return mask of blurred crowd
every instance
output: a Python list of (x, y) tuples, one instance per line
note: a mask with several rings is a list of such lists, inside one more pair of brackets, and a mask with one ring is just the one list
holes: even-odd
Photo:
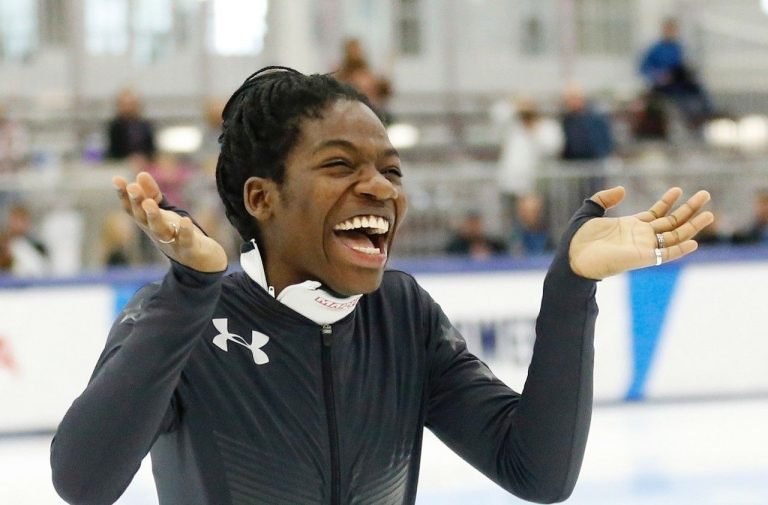
[[(548, 225), (547, 184), (562, 184), (579, 199), (588, 197), (607, 183), (596, 168), (616, 155), (614, 119), (574, 83), (564, 89), (558, 111), (544, 113), (534, 99), (517, 97), (496, 102), (490, 113), (495, 130), (500, 134), (497, 179), (501, 224), (488, 232), (483, 213), (473, 209), (462, 216), (451, 236), (445, 236), (444, 253), (481, 259), (501, 255), (518, 257), (551, 253), (557, 242)], [(84, 159), (121, 162), (133, 173), (148, 171), (159, 182), (167, 198), (178, 206), (189, 210), (204, 229), (224, 246), (231, 258), (236, 254), (240, 240), (227, 222), (216, 191), (215, 173), (224, 99), (209, 99), (199, 116), (199, 141), (194, 149), (183, 153), (169, 152), (159, 147), (155, 124), (145, 116), (140, 95), (128, 87), (116, 93), (113, 116), (103, 125), (104, 148), (83, 152)], [(645, 81), (646, 87), (629, 109), (629, 124), (636, 139), (667, 140), (672, 121), (680, 121), (695, 139), (706, 121), (717, 115), (705, 89), (686, 59), (675, 20), (666, 20), (660, 38), (639, 58), (638, 71)], [(35, 216), (22, 195), (0, 189), (0, 273), (29, 277), (75, 272), (80, 266), (77, 245), (63, 242), (83, 242), (83, 230), (77, 216), (54, 208), (49, 215)], [(129, 267), (155, 263), (163, 259), (116, 204), (114, 211), (101, 215), (98, 262), (104, 268)], [(390, 79), (372, 67), (358, 38), (345, 39), (334, 75), (366, 95), (386, 125), (395, 121), (389, 105), (393, 90)], [(34, 160), (26, 127), (0, 106), (0, 178), (25, 170)], [(768, 189), (756, 189), (752, 223), (728, 237), (720, 234), (714, 225), (704, 234), (703, 243), (768, 243)], [(573, 169), (585, 171), (578, 178), (554, 181), (538, 176), (553, 161), (573, 162)]]
[[(605, 170), (612, 157), (618, 156), (615, 133), (617, 121), (628, 124), (633, 141), (670, 141), (673, 125), (683, 129), (691, 140), (701, 142), (706, 122), (726, 115), (716, 110), (703, 83), (698, 78), (692, 64), (688, 61), (675, 19), (665, 19), (662, 25), (660, 37), (639, 58), (638, 71), (646, 86), (626, 110), (610, 113), (599, 106), (577, 84), (566, 85), (558, 111), (543, 113), (533, 99), (516, 97), (498, 102), (492, 107), (491, 116), (500, 134), (500, 152), (496, 179), (502, 210), (502, 225), (496, 233), (488, 231), (482, 215), (474, 210), (467, 213), (457, 225), (453, 236), (446, 241), (445, 252), (481, 259), (496, 255), (528, 256), (550, 253), (557, 244), (548, 227), (548, 203), (544, 196), (554, 194), (545, 186), (555, 183), (574, 196), (569, 201), (579, 201), (606, 187)], [(744, 227), (730, 234), (720, 231), (717, 222), (699, 234), (701, 245), (720, 244), (768, 244), (768, 187), (755, 190), (751, 221)], [(540, 175), (555, 162), (579, 172), (575, 178), (552, 180)]]
[[(146, 171), (156, 179), (168, 200), (178, 207), (189, 210), (201, 227), (224, 246), (230, 258), (237, 256), (240, 239), (227, 221), (216, 189), (215, 174), (225, 99), (213, 98), (207, 101), (197, 126), (201, 138), (193, 150), (181, 153), (163, 149), (158, 140), (157, 126), (144, 113), (141, 97), (135, 89), (125, 88), (116, 92), (113, 115), (103, 126), (103, 146), (87, 145), (82, 158), (90, 164), (106, 163), (127, 167), (129, 175)], [(68, 209), (68, 233), (62, 233), (62, 209), (56, 208), (42, 214), (33, 212), (32, 202), (26, 201), (24, 194), (3, 190), (0, 185), (0, 272), (21, 277), (41, 277), (51, 275), (77, 273), (81, 266), (77, 253), (62, 259), (63, 252), (81, 248), (84, 244), (82, 217)], [(98, 241), (98, 264), (106, 269), (153, 264), (163, 260), (156, 249), (136, 227), (132, 220), (116, 206), (101, 217)], [(338, 79), (347, 82), (369, 98), (372, 105), (385, 123), (389, 123), (391, 116), (388, 109), (391, 87), (390, 80), (374, 71), (358, 38), (349, 38), (343, 42), (340, 60), (333, 73)], [(26, 126), (13, 118), (0, 106), (0, 178), (24, 171), (36, 163)]]
[[(135, 90), (127, 88), (118, 92), (115, 99), (114, 114), (104, 126), (105, 146), (97, 152), (90, 150), (82, 155), (90, 162), (111, 163), (111, 167), (127, 167), (129, 175), (144, 171), (153, 175), (163, 189), (166, 198), (181, 208), (189, 209), (206, 232), (217, 239), (233, 255), (237, 248), (237, 240), (224, 215), (215, 186), (215, 171), (224, 100), (210, 99), (200, 115), (200, 139), (193, 151), (181, 153), (163, 150), (158, 147), (155, 124), (144, 115), (141, 99)], [(25, 194), (0, 190), (0, 270), (16, 276), (31, 277), (75, 273), (82, 267), (78, 252), (86, 241), (83, 235), (83, 218), (71, 209), (55, 208), (33, 217), (33, 202), (25, 201)], [(105, 213), (101, 218), (98, 246), (99, 264), (106, 268), (127, 267), (157, 263), (162, 260), (155, 248), (136, 227), (131, 219), (115, 205), (113, 210)], [(23, 125), (0, 115), (0, 177), (24, 170), (31, 165), (32, 158)], [(68, 228), (68, 233), (63, 233), (62, 227)], [(75, 250), (74, 254), (65, 254), (69, 250)]]

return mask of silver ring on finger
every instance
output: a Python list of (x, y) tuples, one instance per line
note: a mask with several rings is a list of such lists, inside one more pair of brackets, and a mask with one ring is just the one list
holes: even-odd
[(657, 242), (657, 247), (662, 250), (665, 246), (665, 241), (664, 237), (662, 233), (658, 233), (656, 234)]
[(173, 233), (170, 239), (166, 240), (161, 239), (157, 239), (159, 243), (166, 244), (170, 244), (175, 242), (178, 235), (179, 229), (178, 223), (172, 222), (171, 225), (173, 229)]
[(657, 266), (661, 265), (663, 261), (663, 257), (662, 250), (661, 248), (655, 248), (654, 251), (655, 257), (656, 263), (655, 261), (655, 266)]

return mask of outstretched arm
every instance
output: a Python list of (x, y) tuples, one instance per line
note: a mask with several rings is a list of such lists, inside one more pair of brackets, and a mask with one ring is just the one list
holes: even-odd
[(521, 498), (534, 502), (551, 503), (563, 500), (572, 492), (581, 466), (591, 414), (593, 349), (592, 342), (597, 309), (594, 299), (595, 281), (574, 274), (568, 263), (568, 244), (572, 235), (587, 220), (603, 214), (602, 206), (588, 201), (575, 215), (562, 240), (545, 280), (540, 312), (536, 324), (536, 340), (526, 383), (522, 394), (515, 392), (493, 375), (486, 365), (467, 350), (464, 341), (442, 312), (438, 311), (433, 329), (434, 354), (427, 425), (436, 435), (463, 458), (503, 488)]
[(666, 262), (695, 250), (692, 235), (711, 221), (710, 213), (695, 214), (708, 199), (707, 193), (699, 193), (667, 218), (667, 214), (680, 194), (680, 189), (672, 188), (648, 211), (626, 218), (602, 218), (605, 209), (617, 204), (624, 196), (623, 188), (614, 188), (597, 194), (578, 211), (565, 234), (545, 279), (540, 313), (537, 319), (534, 351), (522, 395), (518, 394), (499, 381), (481, 361), (467, 351), (464, 341), (438, 309), (433, 326), (433, 368), (431, 372), (427, 424), (447, 445), (490, 478), (509, 491), (529, 501), (548, 503), (565, 500), (574, 488), (584, 455), (591, 416), (594, 348), (593, 343), (597, 306), (595, 302), (596, 279), (634, 268), (655, 264), (656, 232), (663, 233), (667, 251), (661, 254)]
[(51, 447), (52, 476), (55, 488), (64, 499), (71, 503), (112, 503), (123, 493), (159, 434), (170, 427), (176, 419), (172, 399), (182, 371), (204, 328), (209, 324), (220, 293), (222, 271), (226, 265), (226, 257), (220, 247), (194, 226), (189, 218), (158, 208), (162, 196), (154, 180), (146, 174), (140, 174), (136, 183), (127, 184), (121, 178), (115, 181), (124, 207), (144, 230), (172, 260), (172, 266), (162, 282), (142, 288), (117, 318), (87, 388), (74, 402), (59, 425)]

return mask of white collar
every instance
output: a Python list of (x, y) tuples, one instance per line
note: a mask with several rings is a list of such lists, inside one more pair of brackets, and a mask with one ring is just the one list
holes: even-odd
[[(323, 288), (321, 282), (308, 280), (299, 284), (289, 285), (275, 298), (281, 303), (318, 324), (322, 325), (335, 323), (343, 318), (353, 311), (362, 295), (355, 295), (347, 297), (340, 297), (332, 294)], [(257, 284), (274, 296), (274, 288), (268, 285), (261, 255), (256, 242), (252, 240), (242, 246), (240, 261), (243, 271)]]

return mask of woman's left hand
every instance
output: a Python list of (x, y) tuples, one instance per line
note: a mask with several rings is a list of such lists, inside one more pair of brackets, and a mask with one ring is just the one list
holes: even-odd
[[(682, 194), (682, 189), (674, 187), (669, 189), (649, 210), (630, 216), (613, 218), (607, 217), (595, 218), (588, 221), (573, 236), (569, 250), (570, 266), (575, 273), (584, 277), (598, 280), (627, 271), (668, 262), (684, 256), (696, 250), (698, 246), (693, 237), (715, 219), (710, 211), (699, 212), (710, 199), (709, 192), (701, 190), (671, 213), (671, 209)], [(621, 186), (597, 192), (591, 199), (606, 209), (616, 206), (624, 198), (625, 190)]]

